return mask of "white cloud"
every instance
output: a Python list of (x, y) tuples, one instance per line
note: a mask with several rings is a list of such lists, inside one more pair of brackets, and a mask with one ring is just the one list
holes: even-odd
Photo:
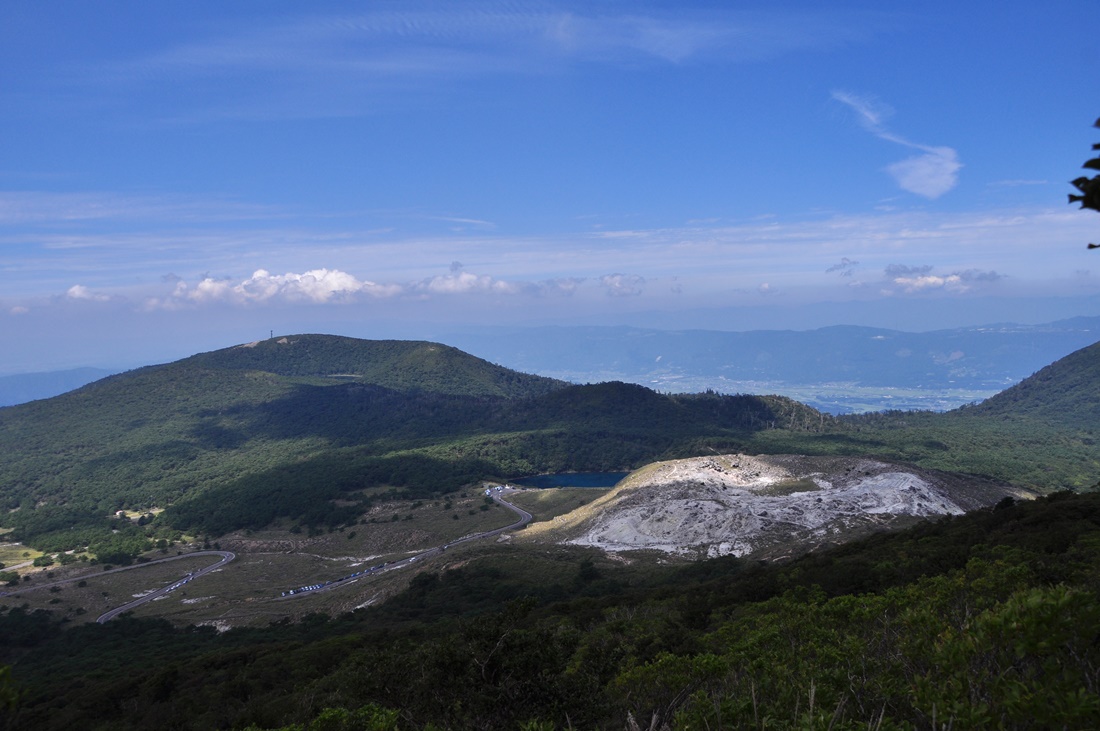
[(10, 314), (15, 316), (27, 314), (31, 311), (27, 306), (14, 306), (9, 310)]
[(409, 286), (407, 291), (425, 294), (456, 295), (461, 294), (478, 294), (545, 296), (572, 296), (585, 281), (585, 277), (564, 277), (533, 282), (527, 281), (508, 281), (485, 275), (479, 275), (464, 271), (461, 263), (456, 261), (451, 264), (449, 273), (428, 278)]
[[(363, 280), (341, 270), (316, 269), (301, 273), (274, 275), (261, 268), (248, 278), (243, 280), (205, 276), (192, 285), (174, 275), (162, 279), (163, 283), (174, 285), (168, 296), (145, 298), (144, 309), (177, 309), (190, 306), (219, 303), (238, 305), (276, 303), (334, 304), (360, 302), (364, 300), (408, 296), (419, 299), (435, 296), (457, 296), (478, 294), (544, 296), (571, 296), (586, 280), (582, 277), (549, 279), (535, 282), (508, 281), (464, 271), (460, 262), (453, 262), (448, 273), (427, 278), (409, 284), (381, 283)], [(70, 297), (91, 296), (85, 288), (70, 290)]]
[[(22, 246), (31, 256), (5, 261), (3, 306), (28, 305), (65, 293), (76, 280), (86, 289), (73, 292), (141, 303), (150, 297), (150, 307), (179, 307), (205, 302), (342, 302), (386, 298), (408, 300), (476, 292), (532, 298), (592, 294), (672, 296), (668, 289), (676, 281), (683, 300), (699, 301), (735, 290), (751, 294), (765, 280), (793, 298), (808, 288), (855, 293), (847, 284), (858, 273), (869, 296), (883, 280), (987, 270), (995, 261), (998, 272), (1011, 277), (1013, 290), (1033, 281), (1053, 282), (1082, 266), (1081, 243), (1094, 234), (1095, 223), (1076, 211), (1051, 208), (955, 214), (921, 212), (732, 223), (727, 225), (548, 234), (542, 236), (484, 235), (466, 237), (387, 234), (346, 224), (329, 230), (308, 221), (279, 226), (277, 220), (256, 228), (219, 225), (182, 231), (167, 223), (139, 230), (18, 233), (0, 231), (0, 247)], [(473, 272), (447, 266), (456, 258), (477, 263)], [(937, 262), (939, 267), (899, 266), (894, 261)], [(220, 273), (243, 270), (258, 274), (227, 278)], [(962, 277), (962, 283), (978, 286), (984, 280)]]
[(902, 189), (930, 199), (937, 198), (956, 186), (958, 173), (962, 166), (958, 161), (956, 150), (948, 147), (922, 148), (929, 150), (925, 153), (890, 165), (887, 169)]
[(361, 295), (373, 297), (387, 297), (402, 293), (399, 285), (383, 285), (361, 280), (343, 271), (322, 268), (308, 271), (302, 274), (292, 273), (273, 275), (262, 269), (258, 270), (249, 278), (240, 282), (206, 277), (193, 286), (179, 280), (169, 297), (162, 299), (153, 298), (146, 301), (147, 306), (153, 308), (220, 302), (238, 304), (261, 303), (273, 301), (287, 302), (328, 303), (349, 301)]
[(872, 98), (845, 91), (833, 91), (832, 98), (845, 104), (856, 113), (861, 126), (879, 138), (905, 147), (919, 150), (923, 153), (887, 166), (887, 171), (902, 189), (930, 199), (939, 198), (957, 185), (959, 171), (962, 167), (955, 149), (944, 146), (929, 146), (912, 142), (888, 130), (884, 123), (885, 119), (893, 114), (893, 110)]
[(452, 266), (451, 272), (445, 275), (435, 276), (418, 283), (415, 288), (420, 291), (435, 294), (461, 294), (478, 292), (487, 293), (514, 294), (520, 291), (519, 285), (501, 280), (497, 280), (487, 275), (479, 275), (459, 270)]
[(572, 296), (587, 279), (583, 277), (567, 277), (541, 281), (530, 286), (530, 291), (538, 295), (553, 295)]
[(605, 275), (599, 278), (600, 284), (605, 287), (608, 295), (616, 297), (637, 296), (643, 292), (646, 281), (644, 277), (637, 275), (627, 275), (616, 273), (615, 274)]
[(885, 270), (891, 282), (905, 293), (909, 294), (927, 291), (939, 290), (957, 293), (968, 292), (975, 284), (997, 282), (1006, 276), (997, 272), (971, 269), (944, 275), (931, 274), (932, 266), (910, 267), (899, 265), (892, 265)]
[(932, 289), (945, 289), (949, 291), (965, 291), (966, 287), (958, 275), (951, 275), (944, 277), (930, 275), (916, 277), (898, 277), (893, 280), (894, 284), (899, 285), (907, 294)]
[(108, 301), (111, 296), (104, 294), (95, 292), (83, 285), (74, 285), (67, 290), (66, 295), (69, 299), (89, 301)]

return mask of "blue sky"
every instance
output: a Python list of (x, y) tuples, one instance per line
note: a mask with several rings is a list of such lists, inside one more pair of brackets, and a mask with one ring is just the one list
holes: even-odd
[(1036, 2), (369, 2), (191, 2), (9, 2), (0, 35), (0, 374), (86, 365), (134, 366), (289, 332), (329, 332), (364, 337), (436, 337), (476, 325), (607, 324), (740, 330), (859, 324), (920, 330), (1003, 321), (1037, 322), (1098, 313), (1100, 261), (1084, 244), (1100, 239), (1100, 216), (1065, 204), (1069, 183), (1099, 138), (1100, 82), (1086, 64), (1100, 12), (1095, 0)]

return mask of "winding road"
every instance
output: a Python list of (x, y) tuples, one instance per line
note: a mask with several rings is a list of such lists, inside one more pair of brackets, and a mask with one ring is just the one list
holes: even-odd
[[(516, 491), (510, 488), (494, 490), (491, 496), (493, 501), (514, 512), (519, 518), (515, 523), (499, 528), (462, 537), (448, 543), (428, 549), (410, 557), (368, 569), (321, 584), (313, 585), (285, 593), (278, 599), (290, 599), (352, 583), (360, 577), (408, 566), (427, 557), (444, 553), (451, 546), (491, 537), (526, 526), (533, 518), (532, 514), (503, 499), (505, 495)], [(103, 624), (124, 613), (172, 592), (193, 580), (222, 567), (234, 560), (237, 556), (231, 551), (198, 551), (108, 570), (95, 576), (142, 568), (171, 561), (202, 556), (219, 556), (219, 561), (192, 573), (168, 586), (151, 592), (104, 613), (97, 618), (98, 624)], [(0, 597), (13, 596), (23, 593), (73, 583), (90, 577), (85, 575), (0, 593)]]
[(494, 490), (491, 496), (493, 501), (513, 511), (520, 518), (515, 523), (499, 528), (462, 537), (442, 545), (428, 549), (417, 554), (391, 563), (387, 563), (319, 584), (309, 585), (285, 593), (276, 599), (291, 599), (348, 585), (363, 577), (408, 566), (425, 558), (443, 553), (449, 548), (456, 545), (495, 536), (508, 531), (520, 529), (528, 524), (533, 518), (532, 514), (503, 499), (505, 495), (516, 491), (510, 487), (502, 490)]
[(211, 565), (189, 574), (187, 577), (168, 586), (152, 592), (119, 607), (109, 610), (96, 619), (98, 623), (102, 624), (124, 612), (129, 611), (147, 602), (168, 594), (186, 584), (194, 579), (218, 569), (235, 559), (237, 555), (228, 551), (203, 551), (194, 553), (182, 555), (174, 558), (194, 557), (200, 555), (221, 555), (221, 560)]
[[(152, 592), (124, 605), (110, 610), (99, 617), (96, 622), (102, 624), (122, 613), (171, 592), (194, 579), (218, 569), (237, 558), (235, 553), (227, 551), (210, 551), (204, 550), (153, 560), (139, 564), (112, 569), (93, 575), (96, 577), (118, 572), (138, 569), (167, 562), (203, 556), (217, 556), (221, 558), (218, 562), (194, 572), (169, 586)], [(0, 592), (0, 597), (17, 595), (28, 592), (72, 583), (91, 578), (88, 574), (23, 588), (8, 592)]]

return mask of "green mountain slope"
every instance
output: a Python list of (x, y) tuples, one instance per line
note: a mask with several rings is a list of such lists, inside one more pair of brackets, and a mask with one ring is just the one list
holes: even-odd
[(16, 537), (57, 548), (78, 542), (71, 529), (106, 530), (115, 510), (169, 508), (159, 523), (209, 533), (260, 526), (281, 517), (312, 525), (334, 525), (354, 519), (369, 503), (357, 490), (392, 487), (420, 494), (442, 493), (479, 479), (561, 470), (631, 469), (654, 459), (695, 454), (701, 449), (734, 448), (754, 429), (816, 421), (817, 412), (784, 398), (665, 395), (622, 383), (576, 386), (508, 371), (442, 345), (393, 341), (373, 342), (326, 336), (297, 336), (222, 350), (114, 376), (60, 397), (0, 410), (0, 505), (3, 524), (17, 529)]
[(994, 396), (969, 410), (972, 414), (997, 418), (1025, 418), (1040, 419), (1063, 426), (1090, 429), (1100, 425), (1100, 342), (1071, 354), (1040, 370), (1020, 383)]
[(562, 471), (629, 470), (653, 461), (730, 452), (866, 455), (941, 470), (973, 473), (1040, 490), (1090, 487), (1100, 479), (1100, 459), (1095, 448), (1100, 352), (1098, 345), (1076, 352), (987, 403), (945, 414), (896, 412), (835, 419), (783, 397), (660, 394), (640, 386), (615, 382), (578, 386), (512, 372), (439, 344), (304, 335), (226, 349), (114, 376), (58, 397), (0, 410), (0, 525), (16, 529), (14, 537), (55, 549), (87, 544), (90, 533), (110, 531), (115, 510), (166, 508), (156, 525), (213, 535), (244, 527), (258, 528), (280, 519), (311, 528), (349, 523), (390, 490), (414, 497), (451, 491), (477, 480)]
[(436, 343), (413, 341), (370, 341), (330, 335), (297, 335), (253, 343), (194, 356), (180, 363), (221, 370), (261, 371), (289, 377), (316, 377), (353, 378), (362, 382), (402, 391), (415, 390), (454, 395), (500, 396), (507, 398), (521, 398), (543, 394), (567, 385), (561, 381), (522, 373), (494, 365), (449, 346)]
[(1011, 388), (983, 402), (944, 413), (895, 411), (839, 417), (815, 433), (776, 430), (755, 434), (749, 449), (764, 453), (784, 453), (863, 455), (910, 462), (932, 469), (980, 474), (1039, 491), (1092, 489), (1100, 484), (1100, 450), (1096, 449), (1100, 419), (1100, 344), (1095, 344), (1064, 357)]

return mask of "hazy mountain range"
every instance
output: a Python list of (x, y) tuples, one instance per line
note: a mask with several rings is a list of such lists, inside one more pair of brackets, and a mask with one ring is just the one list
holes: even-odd
[(484, 331), (453, 335), (447, 342), (468, 352), (513, 369), (579, 383), (621, 380), (668, 392), (772, 393), (788, 396), (830, 414), (892, 409), (945, 410), (986, 398), (1018, 382), (1053, 361), (1100, 340), (1100, 317), (1080, 317), (1041, 325), (998, 324), (918, 333), (853, 326), (836, 326), (807, 331), (760, 331), (664, 330), (617, 327), (553, 327)]
[(61, 394), (105, 377), (117, 371), (99, 368), (86, 367), (60, 371), (18, 374), (0, 377), (0, 407), (13, 405), (51, 397)]
[[(483, 328), (438, 335), (436, 339), (509, 369), (579, 383), (619, 380), (673, 393), (703, 392), (773, 394), (785, 395), (830, 414), (896, 409), (947, 410), (992, 396), (1061, 357), (1100, 340), (1100, 317), (1081, 317), (1037, 325), (999, 324), (921, 332), (838, 325), (809, 331), (766, 330), (742, 332), (602, 327)], [(22, 374), (0, 377), (0, 407), (58, 395), (118, 371), (82, 368), (56, 372)]]

